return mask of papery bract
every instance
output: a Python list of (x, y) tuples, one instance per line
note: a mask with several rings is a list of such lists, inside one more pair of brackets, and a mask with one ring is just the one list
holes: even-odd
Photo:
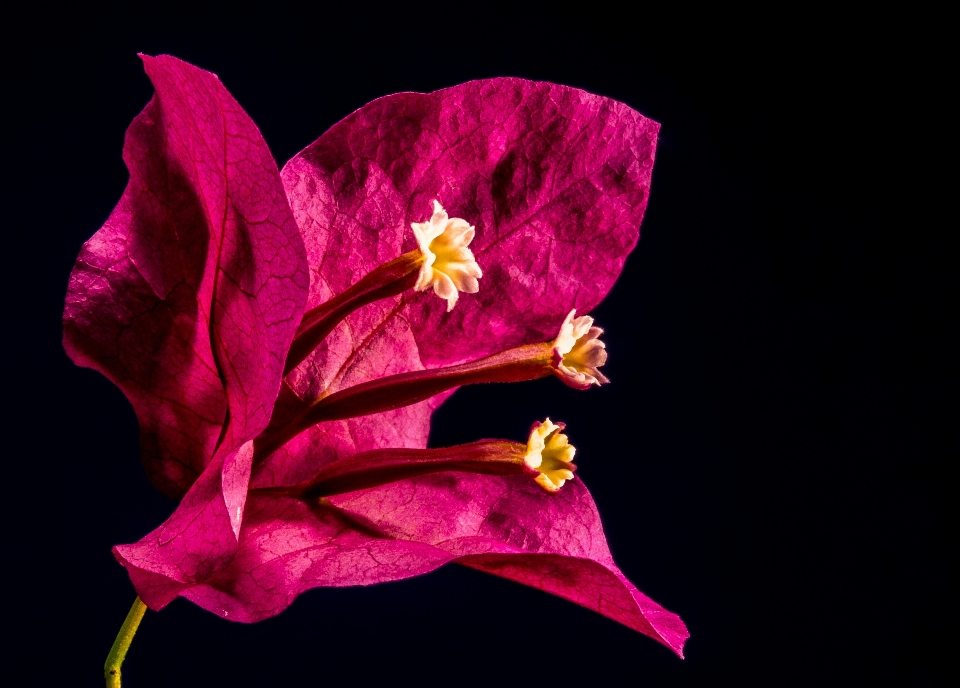
[(308, 281), (303, 243), (286, 200), (276, 165), (258, 129), (214, 75), (170, 57), (143, 57), (144, 66), (156, 89), (156, 96), (128, 129), (123, 153), (131, 178), (121, 200), (102, 229), (85, 244), (70, 279), (64, 316), (64, 346), (75, 362), (101, 371), (122, 388), (139, 416), (143, 463), (152, 482), (164, 493), (181, 498), (212, 459), (217, 448), (229, 453), (262, 431), (269, 420), (278, 391), (284, 356), (302, 314)]
[(253, 491), (239, 551), (229, 567), (182, 594), (201, 606), (232, 620), (255, 621), (275, 615), (291, 604), (297, 595), (312, 587), (368, 584), (412, 577), (453, 561), (535, 587), (587, 607), (654, 638), (680, 654), (688, 632), (680, 619), (637, 590), (613, 563), (592, 498), (580, 480), (568, 482), (558, 494), (547, 494), (528, 477), (477, 475), (449, 471), (328, 498), (327, 505)]
[[(303, 311), (308, 282), (304, 248), (280, 183), (278, 170), (256, 126), (213, 75), (170, 57), (142, 58), (156, 89), (156, 96), (128, 129), (123, 154), (131, 177), (123, 196), (103, 228), (84, 246), (70, 280), (64, 316), (64, 346), (75, 362), (100, 370), (121, 387), (133, 405), (140, 423), (142, 458), (149, 477), (160, 490), (172, 496), (186, 496), (174, 516), (153, 534), (162, 548), (131, 545), (120, 549), (143, 570), (152, 570), (182, 582), (202, 579), (232, 558), (243, 512), (252, 459), (252, 440), (267, 426), (278, 392), (285, 355)], [(169, 593), (178, 587), (167, 581), (159, 585)]]

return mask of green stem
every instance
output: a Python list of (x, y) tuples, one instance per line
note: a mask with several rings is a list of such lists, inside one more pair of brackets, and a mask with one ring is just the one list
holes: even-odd
[(104, 666), (104, 674), (107, 688), (121, 688), (121, 667), (133, 638), (147, 608), (145, 604), (137, 596), (110, 650)]

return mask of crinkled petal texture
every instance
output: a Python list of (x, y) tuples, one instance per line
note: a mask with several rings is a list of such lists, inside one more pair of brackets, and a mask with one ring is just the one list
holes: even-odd
[(343, 386), (350, 375), (356, 380), (385, 372), (399, 346), (409, 366), (436, 367), (476, 358), (517, 345), (551, 338), (571, 308), (587, 313), (607, 294), (639, 236), (639, 225), (646, 206), (659, 125), (621, 103), (569, 87), (510, 78), (474, 81), (430, 94), (401, 93), (376, 100), (347, 117), (286, 164), (281, 174), (293, 212), (303, 233), (311, 269), (309, 308), (323, 302), (380, 264), (417, 246), (410, 224), (429, 220), (433, 200), (439, 200), (448, 213), (477, 227), (471, 248), (484, 274), (476, 295), (464, 295), (449, 314), (445, 302), (431, 293), (413, 292), (363, 308), (343, 322), (334, 335), (286, 379), (301, 398), (313, 398)]
[(85, 244), (70, 279), (64, 315), (64, 347), (76, 363), (101, 371), (122, 388), (134, 407), (140, 423), (143, 461), (151, 481), (165, 494), (181, 498), (213, 459), (218, 444), (228, 455), (265, 428), (277, 395), (285, 356), (303, 311), (309, 280), (303, 243), (285, 197), (277, 167), (255, 124), (213, 75), (171, 57), (143, 57), (145, 69), (156, 89), (155, 97), (128, 128), (123, 156), (130, 173), (128, 187), (104, 226)]
[(229, 619), (251, 622), (275, 615), (288, 606), (298, 594), (313, 587), (362, 585), (395, 580), (421, 574), (453, 561), (535, 587), (587, 607), (660, 641), (680, 655), (688, 632), (680, 619), (637, 590), (613, 563), (592, 497), (580, 481), (568, 482), (558, 494), (547, 494), (526, 476), (499, 477), (450, 472), (434, 474), (329, 498), (329, 505), (255, 492), (251, 493), (239, 550), (231, 565), (181, 594), (203, 607)]

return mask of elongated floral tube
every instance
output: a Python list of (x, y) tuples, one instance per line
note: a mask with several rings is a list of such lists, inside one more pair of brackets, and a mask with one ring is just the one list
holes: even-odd
[(466, 384), (527, 381), (555, 374), (555, 357), (552, 343), (539, 343), (517, 347), (473, 362), (436, 369), (397, 374), (368, 382), (337, 392), (314, 403), (303, 417), (304, 428), (324, 421), (337, 420), (387, 411), (422, 401), (447, 390)]
[(483, 440), (450, 448), (428, 449), (381, 449), (360, 453), (325, 466), (307, 486), (298, 489), (298, 497), (308, 500), (374, 487), (425, 474), (446, 471), (456, 471), (492, 475), (517, 475), (525, 473), (524, 457), (526, 453), (526, 446), (520, 443), (501, 440)]
[(325, 338), (334, 328), (352, 312), (375, 301), (397, 295), (416, 285), (424, 256), (420, 249), (415, 249), (378, 267), (343, 292), (305, 313), (297, 331), (286, 360), (283, 374), (287, 375), (303, 361)]
[(533, 423), (526, 444), (505, 440), (483, 440), (447, 448), (424, 449), (414, 448), (377, 449), (352, 455), (325, 465), (307, 484), (290, 487), (264, 488), (259, 493), (291, 496), (307, 501), (379, 486), (432, 473), (451, 471), (490, 475), (528, 475), (547, 492), (556, 493), (567, 480), (571, 480), (576, 467), (572, 462), (575, 450), (564, 433), (565, 425), (547, 420)]
[(366, 382), (317, 400), (303, 415), (297, 433), (319, 422), (337, 420), (387, 411), (418, 402), (460, 385), (487, 382), (519, 382), (554, 375), (569, 386), (580, 390), (610, 382), (597, 368), (607, 362), (605, 348), (599, 337), (603, 331), (593, 326), (593, 318), (586, 316), (575, 318), (576, 310), (571, 310), (562, 324), (556, 339), (551, 342), (524, 345), (468, 363), (449, 367), (404, 373)]

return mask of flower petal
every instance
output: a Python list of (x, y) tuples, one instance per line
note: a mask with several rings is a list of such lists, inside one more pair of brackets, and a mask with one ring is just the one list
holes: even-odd
[(689, 634), (682, 620), (675, 614), (665, 609), (638, 590), (615, 566), (602, 564), (589, 560), (549, 554), (527, 554), (515, 552), (493, 553), (497, 548), (491, 547), (492, 553), (457, 557), (456, 561), (467, 566), (525, 584), (574, 602), (608, 617), (657, 640), (683, 658), (683, 647)]

